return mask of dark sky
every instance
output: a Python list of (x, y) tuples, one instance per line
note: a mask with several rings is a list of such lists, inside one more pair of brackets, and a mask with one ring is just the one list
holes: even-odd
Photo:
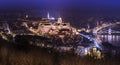
[(9, 18), (12, 16), (14, 16), (13, 14), (18, 13), (23, 14), (21, 15), (28, 14), (32, 16), (42, 17), (46, 17), (47, 13), (49, 12), (51, 16), (58, 17), (62, 17), (64, 21), (70, 22), (72, 25), (77, 26), (78, 26), (78, 27), (83, 25), (84, 27), (85, 23), (87, 26), (86, 22), (91, 24), (96, 22), (96, 19), (100, 17), (101, 16), (103, 17), (110, 16), (110, 18), (113, 18), (115, 16), (119, 16), (120, 18), (120, 0), (0, 0), (0, 15), (3, 14), (9, 13), (11, 14)]
[[(46, 17), (46, 16), (48, 12), (52, 15), (51, 16), (57, 17), (61, 17), (66, 21), (72, 21), (73, 19), (73, 22), (70, 22), (75, 25), (83, 23), (84, 25), (86, 22), (87, 21), (88, 22), (91, 23), (93, 19), (88, 17), (94, 16), (98, 17), (103, 16), (120, 16), (120, 0), (98, 0), (100, 1), (96, 0), (0, 0), (0, 14), (2, 14), (7, 12), (8, 13), (15, 14), (13, 13), (18, 12), (24, 14), (29, 14), (34, 16), (45, 17)], [(81, 21), (83, 22), (78, 22), (74, 23), (74, 21)], [(89, 22), (88, 19), (89, 19), (91, 21)], [(88, 18), (87, 20), (87, 16)]]
[(56, 13), (58, 13), (55, 15), (60, 16), (61, 13), (65, 13), (67, 12), (72, 14), (73, 13), (81, 14), (86, 13), (92, 13), (90, 14), (97, 13), (101, 13), (102, 11), (103, 15), (105, 12), (106, 14), (110, 12), (111, 13), (116, 13), (118, 14), (120, 10), (120, 1), (108, 0), (98, 0), (100, 1), (96, 0), (98, 1), (94, 0), (0, 0), (0, 11), (19, 11), (23, 10), (24, 11), (28, 11), (32, 10), (32, 12), (36, 12), (34, 13), (39, 14), (47, 12), (47, 11), (53, 13), (53, 14)]

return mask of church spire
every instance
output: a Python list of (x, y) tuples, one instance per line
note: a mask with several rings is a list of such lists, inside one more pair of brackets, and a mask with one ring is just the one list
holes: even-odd
[(48, 11), (47, 18), (50, 19), (50, 16)]

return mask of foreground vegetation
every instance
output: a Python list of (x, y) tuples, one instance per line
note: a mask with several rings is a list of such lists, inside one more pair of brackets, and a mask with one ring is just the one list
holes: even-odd
[(82, 57), (75, 55), (72, 51), (64, 53), (56, 52), (58, 51), (48, 48), (50, 49), (43, 48), (32, 46), (27, 46), (15, 44), (9, 43), (6, 41), (4, 41), (0, 36), (0, 65), (120, 65), (120, 58), (119, 56), (115, 57), (110, 56), (108, 55), (101, 59), (95, 59), (92, 57), (88, 56)]
[(102, 59), (95, 59), (87, 56), (85, 57), (81, 57), (74, 54), (72, 52), (60, 53), (56, 51), (55, 50), (42, 48), (30, 46), (26, 47), (27, 46), (22, 46), (10, 44), (1, 44), (0, 49), (0, 65), (120, 65), (119, 58), (107, 57), (106, 57)]

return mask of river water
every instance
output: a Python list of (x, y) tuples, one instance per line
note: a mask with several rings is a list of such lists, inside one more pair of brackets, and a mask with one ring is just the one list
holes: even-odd
[(113, 45), (116, 46), (120, 47), (120, 35), (99, 35), (100, 39), (104, 42), (108, 42)]

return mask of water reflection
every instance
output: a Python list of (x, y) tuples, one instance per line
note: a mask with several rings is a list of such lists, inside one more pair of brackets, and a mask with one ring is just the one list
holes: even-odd
[(102, 41), (107, 42), (108, 42), (113, 45), (116, 46), (120, 46), (119, 42), (120, 44), (120, 35), (99, 35), (99, 37), (100, 37)]

